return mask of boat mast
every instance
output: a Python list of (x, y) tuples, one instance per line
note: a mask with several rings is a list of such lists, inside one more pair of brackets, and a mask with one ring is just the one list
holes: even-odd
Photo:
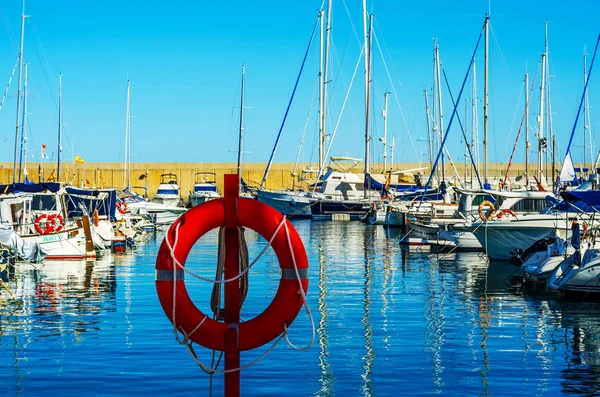
[(59, 75), (59, 101), (58, 124), (58, 139), (57, 162), (57, 170), (56, 181), (60, 183), (61, 177), (61, 171), (62, 149), (62, 101), (62, 72)]
[(13, 178), (13, 183), (17, 183), (17, 159), (18, 153), (19, 131), (19, 127), (21, 99), (22, 78), (23, 64), (24, 31), (25, 21), (26, 17), (24, 11), (25, 6), (23, 1), (23, 9), (21, 23), (21, 36), (20, 40), (19, 61), (18, 84), (17, 98), (16, 121), (15, 143), (14, 150)]
[[(583, 163), (585, 168), (586, 162), (585, 156), (586, 146), (586, 138), (589, 133), (589, 142), (590, 158), (590, 162), (593, 161), (592, 135), (590, 129), (588, 102), (588, 95), (587, 90), (585, 92), (583, 108), (583, 119), (584, 135), (583, 133), (584, 141), (584, 157)], [(587, 53), (584, 53), (584, 71), (583, 75), (584, 79), (584, 86), (587, 79)], [(597, 172), (592, 169), (594, 164), (590, 164), (590, 171), (593, 175)]]
[[(367, 182), (367, 176), (370, 172), (370, 155), (369, 151), (370, 145), (370, 133), (369, 129), (370, 113), (370, 79), (371, 75), (370, 72), (371, 62), (370, 64), (371, 54), (370, 38), (372, 31), (372, 15), (369, 16), (369, 26), (367, 23), (367, 15), (366, 0), (363, 0), (363, 23), (364, 43), (365, 53), (364, 68), (365, 90), (365, 163), (364, 168), (365, 178), (365, 182)], [(368, 191), (370, 187), (367, 183), (364, 188), (364, 198), (368, 198)]]
[(126, 114), (125, 144), (124, 170), (124, 187), (128, 189), (130, 186), (130, 150), (131, 152), (130, 143), (130, 81), (128, 78), (127, 85), (127, 91)]
[(483, 107), (484, 115), (484, 123), (483, 125), (484, 129), (483, 146), (484, 154), (483, 152), (484, 162), (483, 166), (484, 168), (484, 184), (488, 183), (487, 169), (488, 157), (488, 149), (487, 145), (488, 135), (488, 87), (489, 49), (489, 14), (486, 14), (485, 23), (485, 44), (484, 67), (484, 103)]
[(320, 40), (319, 63), (319, 71), (318, 75), (319, 85), (319, 130), (318, 165), (318, 169), (322, 171), (323, 163), (323, 152), (324, 148), (322, 142), (323, 142), (322, 138), (324, 134), (324, 112), (323, 108), (324, 100), (324, 84), (323, 67), (324, 45), (324, 27), (323, 20), (324, 12), (322, 9), (319, 13), (320, 29)]
[(242, 148), (243, 148), (242, 144), (243, 132), (244, 126), (243, 128), (244, 114), (244, 105), (245, 71), (245, 65), (242, 65), (241, 86), (240, 112), (239, 136), (238, 151), (237, 171), (239, 180), (242, 178)]
[(525, 145), (525, 181), (526, 189), (528, 188), (529, 184), (529, 150), (530, 145), (528, 132), (529, 128), (529, 76), (527, 72), (525, 75), (525, 136), (526, 140)]
[(19, 167), (19, 183), (21, 180), (21, 173), (23, 173), (23, 181), (27, 176), (27, 170), (26, 166), (27, 160), (27, 109), (28, 97), (27, 99), (28, 91), (28, 61), (24, 65), (24, 76), (23, 99), (22, 128), (22, 135), (21, 133), (22, 141), (22, 149), (21, 153), (22, 157), (22, 163)]
[(322, 129), (319, 137), (320, 159), (319, 169), (320, 171), (326, 162), (325, 155), (325, 151), (326, 131), (327, 127), (326, 122), (328, 89), (327, 91), (329, 68), (329, 53), (331, 29), (332, 0), (328, 0), (327, 17), (325, 37), (324, 58), (324, 68), (322, 82), (322, 91), (323, 95), (322, 108)]
[(385, 173), (387, 169), (387, 127), (388, 101), (388, 97), (390, 93), (389, 91), (384, 93), (384, 104), (383, 117), (384, 125), (383, 148), (383, 157), (384, 163), (383, 172), (385, 175)]
[(431, 121), (430, 110), (428, 100), (428, 95), (427, 90), (424, 90), (425, 103), (426, 109), (426, 114), (427, 128), (428, 136), (429, 152), (429, 156), (430, 170), (434, 169), (433, 168), (433, 143), (431, 125)]
[(548, 39), (548, 21), (545, 21), (545, 58), (546, 78), (545, 83), (546, 107), (545, 116), (546, 128), (545, 151), (545, 178), (547, 182), (548, 173), (549, 153), (548, 149), (553, 135), (552, 124), (552, 118), (550, 96), (550, 77), (549, 62)]
[[(480, 162), (478, 147), (478, 125), (477, 102), (476, 75), (476, 63), (474, 59), (473, 63), (472, 84), (472, 124), (471, 145), (474, 150), (475, 156), (474, 163), (480, 166), (479, 160)], [(472, 167), (471, 174), (471, 186), (473, 186), (473, 173), (474, 169)], [(479, 187), (482, 188), (482, 186)]]
[[(435, 72), (435, 76), (437, 96), (437, 108), (438, 112), (437, 116), (439, 121), (437, 125), (438, 125), (438, 132), (440, 141), (442, 143), (444, 134), (443, 115), (442, 98), (441, 79), (440, 66), (439, 47), (437, 43), (437, 39), (434, 37)], [(444, 147), (441, 148), (442, 154), (441, 161), (442, 165), (441, 168), (442, 178), (442, 182), (446, 181), (445, 180)]]
[(546, 70), (546, 65), (545, 60), (546, 54), (544, 53), (541, 57), (541, 74), (540, 97), (540, 108), (538, 118), (539, 131), (538, 134), (538, 168), (537, 172), (539, 181), (541, 184), (541, 179), (543, 162), (542, 155), (544, 148), (544, 109), (544, 105), (545, 93), (544, 93), (546, 78), (545, 80)]

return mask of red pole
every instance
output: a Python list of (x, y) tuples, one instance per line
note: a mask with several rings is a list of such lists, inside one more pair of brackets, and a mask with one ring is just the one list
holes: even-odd
[[(239, 252), (238, 219), (239, 179), (239, 174), (226, 174), (224, 177), (225, 217), (226, 228), (225, 233), (225, 243), (226, 247), (224, 277), (228, 279), (239, 276)], [(240, 305), (240, 282), (236, 281), (225, 283), (224, 290), (225, 298), (224, 319), (228, 326), (225, 336), (225, 370), (236, 369), (240, 367), (239, 337)], [(224, 397), (240, 397), (240, 371), (233, 371), (224, 374)]]

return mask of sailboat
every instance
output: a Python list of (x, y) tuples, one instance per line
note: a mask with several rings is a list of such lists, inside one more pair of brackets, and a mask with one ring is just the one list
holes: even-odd
[(124, 189), (118, 193), (119, 202), (115, 205), (119, 206), (120, 214), (116, 216), (119, 217), (127, 213), (134, 215), (150, 215), (157, 229), (170, 226), (186, 209), (180, 206), (182, 200), (179, 194), (179, 188), (176, 183), (177, 176), (173, 174), (162, 174), (161, 180), (156, 197), (151, 202), (132, 191), (131, 180), (130, 151), (131, 151), (130, 128), (131, 83), (128, 78), (127, 85), (126, 126), (125, 133), (124, 174)]

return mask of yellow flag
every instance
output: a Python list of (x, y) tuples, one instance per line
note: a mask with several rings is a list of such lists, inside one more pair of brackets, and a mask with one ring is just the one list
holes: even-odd
[(80, 163), (84, 163), (84, 159), (82, 159), (77, 153), (75, 156), (75, 162)]

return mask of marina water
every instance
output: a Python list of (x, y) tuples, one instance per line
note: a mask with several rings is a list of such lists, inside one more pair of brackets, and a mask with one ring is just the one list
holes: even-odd
[[(315, 328), (315, 343), (305, 351), (294, 350), (283, 339), (269, 354), (241, 374), (241, 393), (246, 396), (411, 396), (428, 395), (489, 396), (600, 395), (600, 336), (600, 304), (543, 292), (524, 291), (516, 266), (499, 262), (487, 263), (485, 257), (477, 253), (438, 254), (399, 247), (400, 231), (353, 222), (293, 222), (305, 244), (310, 264), (308, 297)], [(4, 396), (117, 396), (144, 395), (181, 396), (223, 394), (223, 375), (210, 377), (199, 368), (183, 345), (176, 343), (171, 324), (159, 304), (154, 285), (156, 253), (164, 235), (159, 234), (126, 255), (109, 255), (95, 262), (46, 262), (42, 264), (18, 264), (16, 273), (6, 284), (23, 303), (20, 309), (4, 290), (0, 328), (0, 394)], [(242, 319), (250, 319), (265, 309), (274, 296), (279, 280), (279, 266), (271, 249), (250, 272), (249, 293), (242, 312)], [(217, 258), (217, 233), (213, 230), (196, 244), (185, 267), (208, 278), (214, 277)], [(187, 275), (186, 284), (192, 298), (203, 312), (210, 313), (209, 302), (212, 285)], [(311, 341), (311, 320), (303, 310), (290, 328), (290, 341), (300, 348)], [(257, 256), (267, 242), (249, 230), (246, 235), (251, 260)], [(269, 346), (242, 354), (242, 365), (260, 358)], [(197, 346), (198, 359), (209, 366), (214, 357), (209, 351)]]

